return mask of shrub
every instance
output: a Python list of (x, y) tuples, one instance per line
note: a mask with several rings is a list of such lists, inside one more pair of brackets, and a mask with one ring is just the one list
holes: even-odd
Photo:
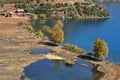
[(64, 43), (64, 48), (71, 51), (79, 53), (83, 53), (86, 52), (82, 49), (77, 47), (78, 46), (71, 45), (67, 43), (65, 45)]
[(37, 33), (36, 31), (36, 35), (39, 37), (44, 37), (44, 33), (40, 30), (39, 29)]
[(43, 40), (48, 40), (48, 38), (49, 37), (45, 36), (44, 35)]
[(36, 14), (32, 13), (30, 15), (32, 21), (34, 19), (35, 15)]
[(46, 19), (46, 15), (45, 14), (41, 14), (39, 15), (40, 19)]
[(30, 25), (27, 25), (27, 29), (31, 32), (34, 32), (34, 28)]
[(76, 63), (72, 60), (68, 59), (69, 60), (65, 60), (65, 64), (68, 65), (74, 65)]

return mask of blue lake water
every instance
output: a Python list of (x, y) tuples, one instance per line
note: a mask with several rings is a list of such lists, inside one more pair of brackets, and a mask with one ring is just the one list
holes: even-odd
[[(111, 60), (116, 63), (120, 63), (120, 3), (116, 4), (118, 3), (113, 3), (111, 4), (106, 4), (106, 7), (111, 15), (111, 18), (109, 19), (91, 19), (75, 20), (64, 20), (64, 25), (63, 29), (65, 33), (65, 39), (64, 43), (69, 43), (74, 45), (78, 45), (77, 46), (82, 48), (88, 51), (92, 51), (93, 47), (94, 40), (97, 38), (99, 38), (103, 39), (108, 43), (109, 49), (109, 55), (107, 59), (107, 60)], [(55, 21), (53, 20), (51, 20), (46, 23), (50, 26), (52, 26)]]
[[(114, 3), (112, 4), (106, 4), (106, 6), (111, 15), (111, 18), (109, 19), (93, 19), (75, 20), (64, 20), (64, 25), (63, 29), (65, 33), (65, 39), (64, 43), (66, 43), (66, 42), (77, 46), (82, 48), (88, 51), (92, 51), (93, 47), (94, 40), (97, 38), (99, 38), (103, 39), (108, 43), (109, 49), (109, 55), (107, 59), (105, 60), (113, 60), (113, 62), (118, 63), (120, 64), (120, 3)], [(28, 77), (32, 80), (93, 80), (97, 73), (92, 70), (93, 69), (93, 65), (88, 62), (84, 61), (77, 61), (75, 65), (72, 67), (65, 66), (63, 62), (59, 61), (58, 61), (42, 60), (44, 61), (39, 61), (35, 63), (33, 63), (29, 66), (25, 68), (25, 73), (27, 77)], [(45, 25), (51, 26), (54, 24), (55, 20), (49, 20), (51, 21), (47, 21)], [(84, 67), (79, 64), (84, 64), (88, 64), (88, 67)], [(37, 28), (39, 28), (38, 26)], [(39, 50), (38, 51), (39, 53)]]
[[(76, 64), (72, 66), (70, 66), (64, 65), (66, 64), (62, 61), (58, 61), (52, 60), (54, 61), (48, 60), (42, 60), (40, 61), (39, 61), (35, 63), (33, 63), (29, 66), (25, 68), (25, 72), (26, 76), (30, 78), (30, 80), (93, 80), (94, 76), (92, 72), (93, 66), (91, 63), (84, 61), (79, 61), (79, 60), (75, 62)], [(81, 66), (82, 63), (83, 65), (83, 63), (88, 65), (87, 67)]]

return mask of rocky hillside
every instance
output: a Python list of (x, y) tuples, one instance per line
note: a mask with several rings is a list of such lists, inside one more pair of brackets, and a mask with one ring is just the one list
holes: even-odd
[(84, 2), (84, 0), (39, 0), (40, 3), (69, 3), (80, 2)]
[(20, 8), (25, 9), (26, 12), (38, 14), (39, 16), (43, 18), (43, 17), (46, 18), (108, 18), (110, 16), (106, 9), (103, 5), (97, 4), (98, 3), (89, 2), (85, 1), (87, 2), (75, 2), (71, 4), (72, 3), (59, 3), (53, 4), (49, 3), (45, 4), (40, 4), (36, 5), (32, 4), (18, 4), (17, 3), (16, 8)]
[(14, 2), (15, 8), (23, 9), (26, 11), (24, 12), (38, 14), (39, 16), (43, 18), (43, 17), (46, 18), (106, 18), (110, 17), (110, 16), (106, 9), (103, 5), (98, 4), (91, 1), (83, 0), (8, 0), (10, 1), (6, 0), (0, 0), (0, 2), (3, 6), (4, 9), (5, 7), (5, 5), (4, 4), (9, 3), (9, 5), (12, 5)]
[(69, 3), (80, 2), (84, 2), (84, 0), (0, 0), (0, 3), (8, 4), (9, 3), (32, 3), (36, 4), (45, 3), (54, 3), (52, 4), (59, 3)]

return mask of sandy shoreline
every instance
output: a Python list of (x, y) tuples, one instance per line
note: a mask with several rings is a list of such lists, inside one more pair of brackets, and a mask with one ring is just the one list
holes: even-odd
[[(25, 54), (24, 50), (30, 49), (31, 48), (44, 47), (48, 47), (56, 51), (60, 55), (64, 57), (71, 58), (77, 58), (78, 54), (62, 49), (60, 48), (62, 47), (53, 47), (49, 46), (39, 43), (40, 39), (34, 37), (34, 34), (29, 33), (27, 30), (20, 26), (15, 24), (10, 24), (2, 23), (4, 24), (0, 24), (0, 80), (20, 80), (21, 75), (24, 70), (24, 67), (27, 66), (32, 63), (43, 59), (47, 57), (44, 55), (33, 55)], [(98, 70), (99, 71), (104, 73), (106, 74), (98, 79), (100, 80), (120, 80), (120, 66), (112, 63), (104, 62), (96, 62), (92, 61), (93, 64), (98, 65), (99, 65)], [(7, 21), (10, 21), (6, 18), (3, 20), (7, 19)], [(24, 21), (24, 18), (23, 20), (20, 21)]]

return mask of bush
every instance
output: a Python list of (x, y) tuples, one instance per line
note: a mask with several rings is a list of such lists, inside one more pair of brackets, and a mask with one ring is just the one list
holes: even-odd
[(31, 51), (27, 51), (28, 56), (29, 55), (33, 53)]
[(65, 60), (65, 64), (68, 65), (74, 65), (76, 63), (74, 61), (69, 59), (70, 60)]
[(65, 45), (64, 43), (64, 48), (71, 51), (79, 53), (83, 53), (86, 52), (82, 49), (77, 47), (78, 46), (71, 45), (67, 43)]
[(36, 14), (32, 13), (30, 15), (32, 21), (34, 19), (35, 15)]
[(38, 30), (36, 33), (36, 34), (40, 39), (40, 37), (44, 40), (48, 40), (48, 37), (41, 31), (43, 30)]
[(36, 35), (39, 37), (44, 37), (44, 33), (40, 30), (39, 29), (37, 33), (36, 31)]
[(46, 15), (44, 14), (40, 14), (39, 17), (41, 19), (46, 19)]
[(43, 40), (48, 40), (48, 38), (49, 37), (45, 36), (44, 35)]
[(34, 28), (30, 25), (27, 25), (27, 29), (31, 32), (34, 32)]

